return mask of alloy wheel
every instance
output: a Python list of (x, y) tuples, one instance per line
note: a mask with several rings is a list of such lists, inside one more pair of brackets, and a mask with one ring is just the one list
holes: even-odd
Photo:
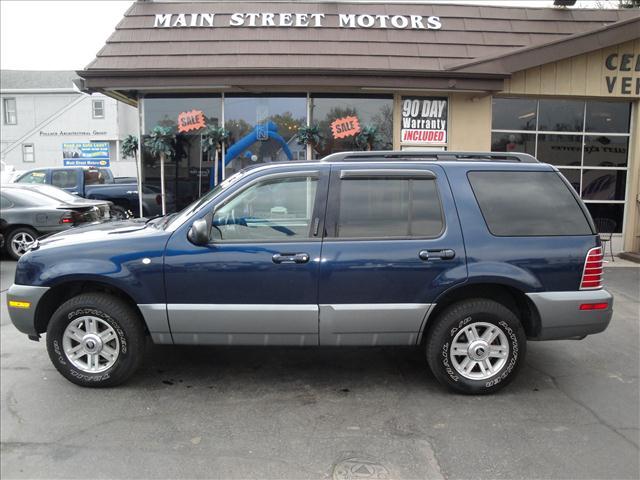
[(24, 255), (35, 241), (35, 238), (30, 234), (26, 232), (21, 232), (12, 237), (11, 242), (11, 248), (13, 252), (16, 256), (20, 256)]
[(99, 373), (107, 370), (115, 364), (120, 352), (120, 342), (114, 329), (105, 320), (92, 316), (82, 316), (69, 323), (64, 332), (62, 341), (65, 354), (69, 361), (80, 370), (87, 373)]
[(474, 322), (465, 326), (455, 335), (450, 348), (450, 358), (453, 366), (458, 373), (466, 378), (474, 380), (485, 380), (491, 378), (503, 368), (508, 358), (510, 349), (507, 337), (501, 328), (494, 324), (483, 322)]

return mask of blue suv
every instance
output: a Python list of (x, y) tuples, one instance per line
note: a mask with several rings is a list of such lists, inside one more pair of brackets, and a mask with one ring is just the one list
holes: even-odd
[(36, 340), (44, 331), (50, 359), (62, 375), (82, 386), (115, 386), (130, 377), (142, 361), (146, 337), (159, 344), (218, 345), (370, 346), (411, 345), (424, 349), (429, 366), (438, 380), (460, 393), (491, 393), (511, 381), (524, 360), (527, 340), (580, 338), (605, 330), (612, 316), (613, 297), (602, 287), (602, 254), (600, 241), (586, 207), (556, 168), (524, 154), (432, 152), (350, 152), (330, 155), (321, 161), (264, 164), (238, 172), (181, 212), (149, 220), (133, 220), (76, 228), (38, 242), (17, 264), (15, 283), (7, 294), (10, 317), (17, 328)]

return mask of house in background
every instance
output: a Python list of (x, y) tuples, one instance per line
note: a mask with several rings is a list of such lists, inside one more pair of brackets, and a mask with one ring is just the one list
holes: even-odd
[(138, 128), (137, 109), (100, 94), (87, 95), (79, 92), (71, 81), (78, 76), (74, 71), (36, 71), (2, 70), (0, 74), (0, 155), (3, 170), (25, 170), (42, 167), (63, 166), (63, 143), (82, 143), (107, 142), (109, 147), (109, 165), (117, 176), (136, 176), (136, 171), (134, 159), (122, 159), (120, 152), (120, 142), (129, 134), (137, 134)]

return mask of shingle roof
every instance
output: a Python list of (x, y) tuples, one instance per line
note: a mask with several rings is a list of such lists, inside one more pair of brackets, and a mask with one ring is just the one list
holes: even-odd
[(53, 71), (49, 70), (45, 71), (15, 70), (0, 70), (0, 89), (4, 90), (11, 89), (28, 89), (73, 88), (72, 80), (78, 77), (77, 73), (73, 71)]
[[(333, 71), (348, 70), (370, 71), (441, 72), (452, 66), (482, 58), (503, 55), (527, 47), (544, 44), (576, 34), (592, 31), (613, 23), (640, 17), (639, 10), (602, 10), (495, 7), (472, 5), (377, 3), (239, 2), (158, 2), (147, 1), (134, 3), (86, 71), (173, 70), (177, 72), (189, 70), (241, 71), (262, 70)], [(338, 13), (439, 16), (442, 23), (442, 30), (422, 30), (367, 28), (338, 28)], [(323, 28), (229, 27), (230, 15), (234, 12), (321, 13), (326, 15)], [(155, 14), (200, 13), (216, 13), (214, 28), (153, 28)]]

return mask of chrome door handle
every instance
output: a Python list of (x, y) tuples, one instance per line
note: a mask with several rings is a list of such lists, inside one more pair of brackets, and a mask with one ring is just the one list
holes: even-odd
[(443, 260), (449, 260), (455, 258), (455, 251), (451, 249), (442, 249), (440, 250), (422, 250), (417, 254), (421, 260), (426, 261), (437, 258)]
[(288, 263), (295, 263), (300, 264), (307, 263), (311, 257), (306, 253), (300, 253), (294, 254), (282, 253), (280, 254), (274, 254), (272, 257), (272, 261), (277, 264)]

